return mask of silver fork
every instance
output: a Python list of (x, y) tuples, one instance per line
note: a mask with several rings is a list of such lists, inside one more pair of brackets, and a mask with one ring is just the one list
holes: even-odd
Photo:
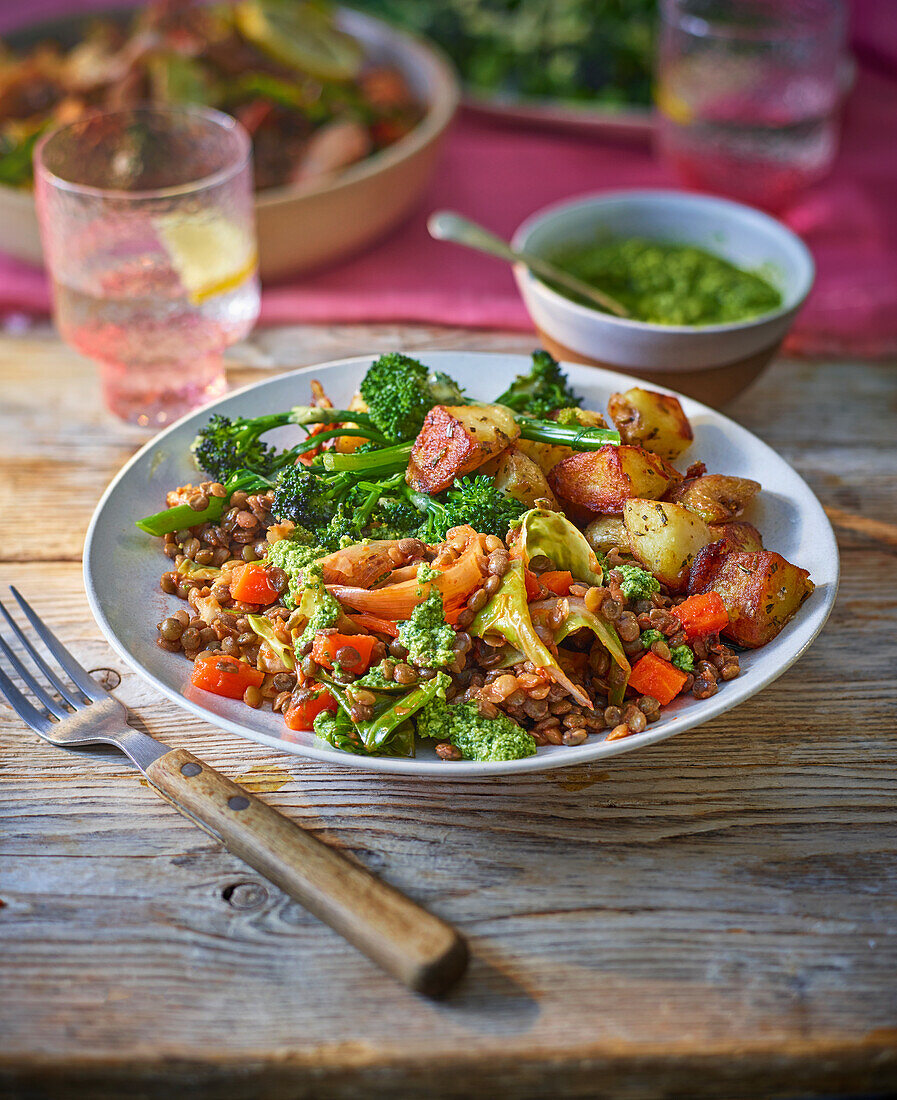
[[(309, 834), (255, 796), (183, 749), (173, 749), (129, 725), (126, 707), (97, 684), (53, 634), (14, 587), (9, 589), (39, 639), (55, 660), (61, 673), (41, 654), (1, 601), (0, 612), (34, 670), (0, 635), (0, 693), (29, 727), (51, 744), (66, 748), (111, 743), (127, 755), (157, 790), (218, 837), (226, 847), (320, 918), (384, 969), (415, 990), (432, 995), (444, 993), (465, 970), (468, 956), (465, 940), (452, 927)], [(15, 674), (25, 690), (14, 682)]]

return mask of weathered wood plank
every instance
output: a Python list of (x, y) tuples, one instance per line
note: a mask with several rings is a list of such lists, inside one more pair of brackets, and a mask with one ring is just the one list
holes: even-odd
[[(0, 539), (3, 579), (19, 584), (88, 668), (109, 667), (122, 676), (118, 693), (158, 737), (196, 752), (460, 927), (471, 939), (475, 961), (463, 986), (444, 1004), (427, 1003), (403, 990), (162, 801), (110, 750), (65, 754), (33, 738), (4, 708), (0, 713), (0, 1085), (14, 1096), (172, 1096), (284, 1097), (809, 1096), (897, 1090), (897, 769), (893, 649), (897, 599), (884, 580), (894, 568), (894, 546), (856, 530), (842, 533), (843, 581), (833, 618), (813, 649), (777, 683), (724, 718), (645, 751), (600, 765), (508, 780), (408, 781), (326, 766), (273, 752), (223, 733), (156, 697), (103, 643), (87, 609), (78, 564), (84, 528), (101, 489), (142, 437), (105, 417), (89, 370), (50, 336), (0, 340), (0, 482), (31, 503), (35, 523), (18, 524)], [(893, 367), (780, 362), (731, 408), (734, 416), (787, 455), (829, 505), (888, 522), (896, 515)], [(252, 365), (232, 374), (241, 383), (269, 370), (396, 346), (529, 349), (530, 337), (398, 326), (262, 330), (242, 354)], [(46, 516), (60, 517), (48, 537)]]
[[(840, 633), (827, 631), (805, 661), (758, 698), (717, 722), (605, 768), (447, 785), (351, 773), (272, 753), (214, 730), (158, 700), (95, 639), (73, 564), (13, 566), (9, 575), (28, 592), (41, 583), (39, 607), (53, 606), (60, 634), (86, 662), (102, 661), (124, 674), (120, 692), (158, 735), (193, 748), (234, 777), (262, 767), (269, 785), (281, 773), (288, 781), (266, 798), (466, 929), (480, 960), (502, 959), (501, 970), (535, 997), (540, 1038), (559, 1054), (600, 1034), (635, 1042), (649, 1002), (664, 1007), (651, 1026), (652, 1042), (676, 1042), (687, 1031), (695, 1050), (746, 1035), (788, 1040), (823, 1034), (858, 1040), (893, 1021), (897, 946), (881, 931), (897, 922), (897, 830), (892, 810), (897, 781), (890, 702), (894, 685), (876, 667), (845, 677)], [(253, 1051), (261, 1041), (307, 1051), (350, 1035), (384, 1051), (396, 1042), (393, 1017), (373, 1010), (377, 1001), (405, 1016), (403, 1051), (423, 1041), (437, 1058), (458, 1047), (493, 1054), (494, 1034), (467, 1029), (446, 1009), (416, 1006), (353, 952), (140, 785), (127, 765), (107, 752), (66, 758), (5, 719), (1, 736), (5, 800), (0, 889), (4, 943), (16, 952), (16, 973), (3, 981), (14, 1002), (41, 991), (46, 1008), (7, 1022), (5, 1051), (32, 1050), (36, 1027), (46, 1054), (70, 1050), (72, 1028), (97, 1057), (151, 1035), (154, 1049), (182, 1057), (236, 1027), (228, 1048)], [(845, 600), (875, 599), (862, 590), (869, 551), (849, 551)], [(207, 1016), (210, 995), (217, 1003), (237, 972), (241, 975), (238, 1001)], [(532, 1024), (502, 1023), (503, 1048), (515, 1037), (527, 1049)], [(823, 714), (814, 707), (825, 687), (833, 697)], [(61, 992), (77, 978), (80, 992), (73, 1001)], [(350, 1029), (339, 1021), (348, 1004), (355, 1006)], [(862, 737), (852, 725), (858, 707), (863, 709)], [(174, 995), (178, 1012), (163, 1011)]]

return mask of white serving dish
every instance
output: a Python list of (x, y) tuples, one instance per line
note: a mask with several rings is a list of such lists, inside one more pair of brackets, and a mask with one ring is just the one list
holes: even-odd
[[(123, 468), (101, 498), (89, 528), (84, 549), (84, 581), (90, 605), (104, 635), (120, 656), (157, 690), (183, 708), (222, 729), (279, 750), (349, 767), (412, 776), (432, 776), (447, 780), (496, 775), (512, 775), (586, 763), (642, 748), (715, 718), (762, 690), (799, 658), (823, 627), (835, 600), (839, 566), (837, 546), (829, 521), (809, 487), (779, 455), (747, 430), (692, 399), (681, 399), (696, 433), (692, 453), (714, 470), (754, 478), (765, 486), (745, 516), (759, 527), (768, 546), (809, 571), (817, 587), (793, 621), (768, 646), (742, 656), (742, 675), (727, 684), (710, 700), (682, 699), (664, 711), (662, 718), (642, 733), (607, 744), (596, 734), (580, 747), (543, 747), (535, 757), (502, 763), (443, 762), (430, 747), (421, 748), (416, 759), (352, 756), (317, 741), (312, 733), (288, 733), (281, 716), (202, 692), (190, 686), (191, 665), (181, 656), (156, 647), (156, 623), (182, 603), (159, 589), (159, 578), (167, 564), (157, 542), (134, 527), (135, 520), (164, 505), (165, 490), (196, 478), (188, 446), (213, 411), (230, 416), (252, 416), (288, 407), (307, 399), (310, 379), (319, 378), (338, 407), (347, 404), (372, 360), (366, 355), (291, 372), (239, 390), (181, 419), (144, 446)], [(502, 391), (531, 362), (525, 356), (444, 351), (421, 354), (422, 361), (455, 377), (473, 397), (487, 399)], [(565, 369), (587, 407), (603, 408), (610, 393), (630, 387), (634, 378), (571, 364)]]

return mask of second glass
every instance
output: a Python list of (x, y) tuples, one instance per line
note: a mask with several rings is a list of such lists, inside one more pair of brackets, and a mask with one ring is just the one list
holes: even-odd
[(769, 208), (778, 209), (808, 185), (828, 173), (835, 155), (844, 58), (845, 12), (840, 0), (661, 0), (661, 29), (657, 65), (656, 97), (660, 116), (660, 150), (686, 184)]
[(204, 108), (144, 108), (93, 115), (48, 134), (35, 149), (35, 188), (45, 262), (52, 279), (56, 322), (63, 339), (101, 364), (105, 398), (111, 411), (126, 420), (146, 426), (162, 425), (226, 390), (222, 352), (250, 332), (259, 312), (250, 140), (240, 124), (225, 114)]

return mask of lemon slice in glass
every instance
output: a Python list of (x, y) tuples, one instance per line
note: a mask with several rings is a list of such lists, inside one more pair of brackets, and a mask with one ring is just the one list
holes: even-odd
[(195, 215), (188, 217), (171, 216), (157, 219), (156, 227), (164, 247), (192, 304), (199, 304), (213, 297), (233, 290), (254, 274), (257, 264), (257, 254), (254, 242), (248, 233), (219, 214), (212, 212), (200, 217)]
[(282, 64), (308, 74), (320, 80), (349, 80), (358, 74), (362, 61), (362, 49), (356, 40), (336, 28), (326, 7), (311, 0), (243, 0), (234, 7), (235, 22), (240, 33), (270, 57)]

